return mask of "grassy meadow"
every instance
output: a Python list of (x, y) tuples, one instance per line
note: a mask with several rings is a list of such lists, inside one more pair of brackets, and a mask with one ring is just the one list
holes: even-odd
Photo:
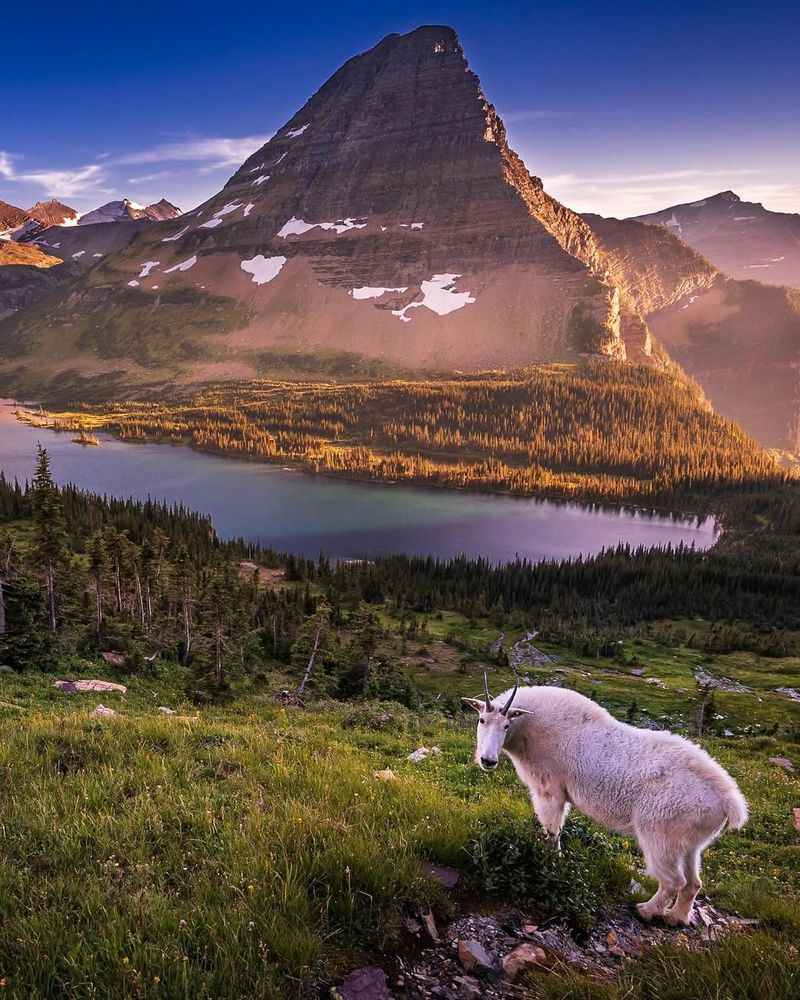
[[(513, 903), (536, 921), (563, 917), (580, 935), (605, 908), (627, 905), (631, 878), (645, 882), (636, 843), (613, 836), (576, 813), (567, 821), (563, 856), (556, 856), (533, 823), (530, 806), (507, 761), (494, 775), (483, 775), (472, 765), (473, 719), (457, 708), (457, 697), (480, 692), (481, 650), (498, 633), (486, 623), (441, 613), (425, 618), (426, 634), (418, 645), (394, 634), (386, 611), (382, 652), (395, 656), (421, 695), (413, 709), (389, 702), (312, 700), (306, 708), (281, 707), (274, 696), (289, 679), (278, 670), (241, 681), (224, 704), (198, 707), (186, 698), (187, 678), (171, 663), (141, 676), (116, 676), (110, 664), (73, 658), (70, 675), (122, 680), (128, 694), (62, 694), (48, 673), (0, 674), (0, 995), (17, 998), (227, 998), (323, 996), (352, 969), (377, 958), (392, 976), (389, 955), (411, 948), (402, 918), (430, 906), (440, 926), (455, 913)], [(542, 643), (555, 662), (528, 672), (532, 680), (555, 680), (592, 695), (624, 718), (690, 730), (698, 708), (693, 665), (747, 685), (750, 693), (715, 693), (706, 746), (739, 781), (753, 811), (745, 830), (727, 834), (705, 855), (704, 882), (712, 901), (760, 920), (758, 929), (697, 954), (680, 947), (622, 965), (617, 980), (605, 984), (581, 975), (544, 973), (529, 980), (518, 995), (553, 998), (787, 998), (796, 996), (800, 979), (800, 835), (792, 820), (800, 799), (798, 777), (768, 759), (785, 756), (800, 771), (800, 705), (772, 691), (798, 675), (799, 660), (733, 652), (709, 656), (685, 644), (707, 625), (689, 622), (623, 641), (612, 657), (585, 657)], [(422, 872), (426, 860), (451, 865), (463, 873), (458, 889), (449, 893)], [(419, 764), (408, 761), (408, 753), (423, 745), (442, 749)], [(489, 667), (494, 690), (511, 681), (509, 668)], [(100, 700), (122, 716), (103, 719), (92, 712)], [(391, 767), (394, 781), (374, 776)]]

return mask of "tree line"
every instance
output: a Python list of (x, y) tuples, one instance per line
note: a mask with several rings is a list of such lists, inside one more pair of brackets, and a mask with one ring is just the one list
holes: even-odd
[(772, 459), (738, 425), (715, 414), (695, 387), (654, 369), (589, 361), (582, 365), (543, 365), (511, 374), (352, 384), (271, 382), (267, 380), (210, 388), (183, 402), (136, 401), (80, 408), (86, 413), (57, 418), (57, 425), (70, 432), (99, 424), (125, 440), (156, 440), (187, 443), (196, 448), (262, 460), (298, 463), (314, 472), (379, 480), (402, 480), (452, 487), (621, 502), (638, 502), (683, 508), (699, 504), (712, 488), (719, 493), (737, 489), (739, 484), (781, 474)]

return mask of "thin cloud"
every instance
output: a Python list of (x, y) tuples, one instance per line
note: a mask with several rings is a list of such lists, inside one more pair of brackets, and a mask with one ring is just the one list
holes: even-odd
[(57, 197), (72, 197), (91, 193), (100, 194), (111, 193), (103, 186), (107, 178), (104, 168), (98, 164), (89, 164), (78, 168), (25, 171), (18, 171), (13, 163), (17, 157), (0, 150), (0, 176), (16, 183), (27, 183), (41, 187), (46, 194)]
[(115, 162), (119, 164), (136, 164), (182, 162), (200, 162), (206, 164), (201, 173), (224, 167), (238, 166), (254, 152), (268, 141), (271, 135), (257, 135), (237, 138), (219, 137), (191, 138), (183, 141), (160, 144), (150, 148), (125, 154), (116, 158)]
[(513, 111), (501, 114), (501, 117), (506, 124), (520, 123), (540, 120), (570, 118), (574, 116), (574, 112), (550, 109), (526, 109), (528, 110)]
[(663, 172), (635, 174), (617, 174), (592, 177), (583, 177), (573, 174), (565, 174), (551, 175), (548, 179), (549, 183), (563, 186), (610, 185), (614, 186), (624, 184), (640, 184), (658, 181), (674, 181), (724, 177), (744, 177), (758, 175), (761, 171), (754, 169), (722, 169), (692, 168)]
[(139, 176), (128, 178), (128, 183), (133, 184), (148, 183), (153, 181), (175, 176), (177, 172), (170, 170), (165, 170)]

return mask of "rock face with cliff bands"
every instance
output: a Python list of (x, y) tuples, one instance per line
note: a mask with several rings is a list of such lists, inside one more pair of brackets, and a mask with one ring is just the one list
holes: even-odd
[[(193, 212), (140, 234), (129, 247), (100, 263), (87, 281), (70, 292), (70, 324), (114, 332), (121, 292), (142, 310), (157, 309), (166, 295), (194, 295), (198, 324), (185, 323), (179, 332), (198, 360), (181, 367), (188, 377), (256, 374), (259, 358), (272, 351), (313, 352), (342, 348), (412, 368), (477, 368), (591, 354), (640, 360), (650, 352), (646, 327), (610, 277), (606, 260), (593, 231), (579, 216), (550, 198), (507, 145), (504, 127), (468, 67), (453, 29), (427, 26), (405, 35), (390, 35), (372, 49), (346, 63), (266, 145), (251, 156), (217, 195)], [(237, 304), (235, 325), (209, 324), (220, 297)]]
[(772, 285), (784, 285), (800, 289), (800, 215), (768, 211), (762, 204), (742, 201), (734, 192), (726, 191), (692, 203), (677, 205), (652, 214), (639, 216), (638, 221), (664, 227), (704, 255), (719, 269), (734, 278), (753, 280)]
[(660, 346), (698, 382), (717, 411), (737, 421), (764, 444), (793, 451), (800, 450), (800, 292), (787, 287), (774, 287), (752, 280), (734, 280), (718, 270), (705, 257), (682, 241), (671, 227), (585, 215), (605, 253), (612, 278), (647, 323)]

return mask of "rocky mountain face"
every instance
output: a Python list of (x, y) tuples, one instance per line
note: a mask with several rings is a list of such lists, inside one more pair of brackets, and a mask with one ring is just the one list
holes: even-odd
[(27, 210), (27, 214), (44, 228), (76, 224), (80, 214), (74, 209), (67, 206), (55, 199), (51, 199), (45, 202), (40, 201), (35, 203), (31, 208)]
[(181, 210), (166, 199), (162, 198), (157, 202), (147, 206), (143, 209), (138, 217), (142, 217), (147, 218), (153, 221), (166, 221), (177, 218), (182, 214)]
[(30, 221), (30, 216), (23, 210), (3, 201), (0, 201), (0, 234), (4, 234)]
[(79, 268), (64, 264), (60, 258), (44, 253), (35, 245), (20, 244), (11, 240), (0, 240), (0, 320), (28, 306), (54, 290), (63, 286), (76, 277)]
[[(0, 216), (13, 224), (0, 244), (0, 318), (7, 317), (45, 298), (61, 287), (66, 287), (98, 264), (100, 260), (126, 246), (145, 228), (155, 222), (177, 218), (181, 211), (165, 199), (146, 207), (136, 206), (126, 199), (109, 204), (82, 216), (75, 210), (52, 198), (45, 202), (38, 202), (26, 212), (9, 206), (10, 211), (0, 211)], [(43, 274), (44, 269), (63, 262), (67, 264), (56, 273)]]
[(800, 215), (768, 211), (761, 203), (744, 202), (734, 192), (726, 191), (700, 201), (670, 207), (662, 211), (638, 217), (638, 221), (664, 227), (704, 255), (719, 269), (734, 278), (755, 280), (772, 285), (785, 285), (800, 289)]
[[(504, 127), (468, 67), (453, 29), (427, 26), (405, 35), (392, 35), (344, 65), (270, 141), (247, 160), (216, 197), (165, 228), (144, 232), (128, 247), (103, 262), (50, 319), (85, 332), (82, 341), (102, 355), (111, 344), (128, 343), (121, 329), (157, 311), (186, 349), (180, 370), (186, 378), (226, 378), (258, 373), (271, 353), (348, 350), (411, 368), (476, 368), (593, 353), (621, 359), (646, 357), (650, 347), (646, 327), (610, 277), (608, 264), (591, 228), (580, 217), (551, 199), (508, 146)], [(193, 317), (171, 305), (191, 294)]]
[(148, 206), (141, 206), (126, 198), (109, 202), (79, 217), (78, 224), (82, 226), (103, 223), (114, 223), (145, 219), (152, 221), (163, 221), (176, 218), (181, 215), (181, 211), (165, 199)]
[(736, 420), (766, 445), (800, 451), (800, 291), (729, 278), (667, 228), (631, 220), (605, 219), (595, 215), (585, 215), (611, 263), (612, 278), (624, 290), (663, 349), (700, 384), (717, 411)]

